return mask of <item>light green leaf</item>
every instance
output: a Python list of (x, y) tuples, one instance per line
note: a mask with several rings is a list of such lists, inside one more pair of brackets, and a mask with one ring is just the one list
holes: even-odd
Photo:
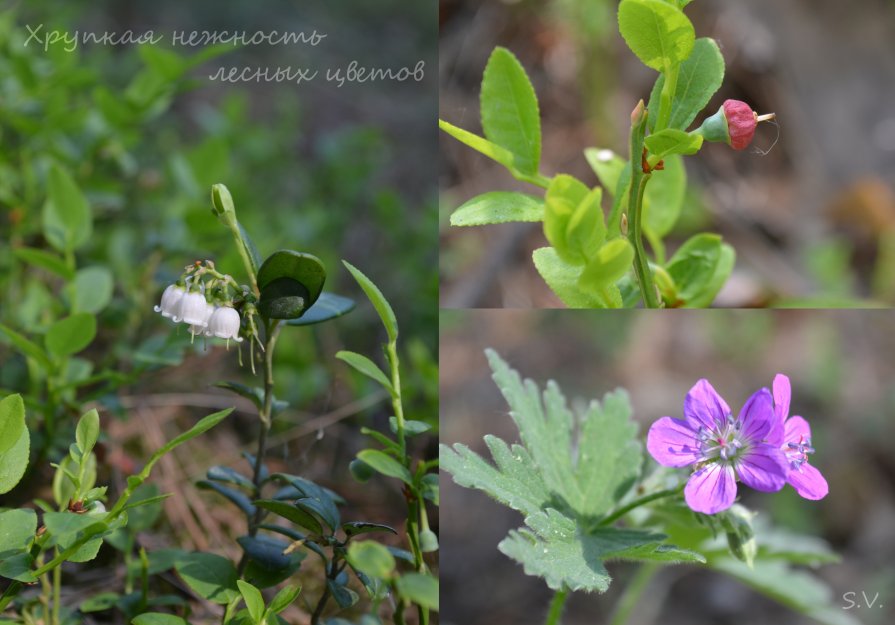
[[(30, 443), (30, 436), (27, 428), (23, 426), (18, 437), (13, 444), (0, 454), (0, 494), (8, 492), (14, 488), (22, 478), (28, 466)], [(12, 400), (8, 397), (3, 401), (9, 401), (6, 407), (12, 409), (12, 418), (16, 419), (16, 400)], [(17, 429), (13, 423), (12, 430)]]
[(483, 491), (496, 500), (528, 516), (540, 511), (550, 499), (550, 493), (539, 473), (535, 464), (526, 448), (520, 445), (508, 446), (503, 440), (487, 434), (484, 438), (495, 464), (491, 464), (463, 444), (455, 444), (452, 448), (446, 445), (440, 445), (439, 463), (441, 468), (452, 475), (453, 479), (458, 485)]
[(146, 464), (138, 477), (145, 480), (149, 475), (153, 466), (167, 453), (171, 451), (180, 445), (206, 432), (218, 424), (232, 412), (234, 408), (229, 408), (204, 417), (191, 428), (170, 441), (157, 450)]
[(76, 274), (71, 288), (73, 292), (72, 303), (72, 312), (79, 312), (98, 313), (108, 305), (113, 293), (114, 283), (112, 274), (106, 267), (95, 266), (80, 269)]
[(216, 554), (200, 552), (192, 552), (186, 554), (176, 563), (175, 568), (178, 574), (190, 588), (203, 598), (215, 603), (226, 604), (239, 596), (236, 583), (237, 579), (236, 569), (230, 560)]
[(617, 307), (621, 306), (621, 298), (614, 286), (606, 288), (612, 299), (607, 300), (597, 293), (582, 290), (579, 285), (580, 277), (584, 267), (580, 265), (573, 265), (562, 260), (554, 248), (550, 247), (535, 249), (532, 255), (533, 261), (537, 270), (548, 285), (564, 304), (570, 308), (584, 309)]
[(300, 585), (287, 585), (279, 591), (269, 605), (269, 611), (274, 614), (278, 614), (284, 610), (296, 600), (302, 589)]
[(400, 479), (409, 485), (413, 483), (410, 471), (396, 460), (382, 451), (367, 449), (357, 453), (357, 458), (364, 462), (378, 472), (384, 475)]
[(49, 353), (58, 358), (69, 356), (78, 353), (87, 347), (94, 340), (96, 333), (96, 318), (91, 313), (77, 313), (55, 322), (50, 326), (45, 337), (45, 344)]
[(667, 128), (654, 134), (651, 134), (644, 139), (644, 144), (652, 155), (662, 159), (672, 154), (692, 155), (698, 152), (702, 145), (704, 138), (700, 135), (691, 135), (682, 130)]
[(502, 223), (517, 222), (537, 222), (544, 219), (544, 202), (539, 198), (524, 193), (495, 191), (483, 194), (471, 199), (455, 210), (450, 220), (452, 226), (473, 226)]
[(0, 512), (0, 560), (5, 559), (16, 552), (24, 552), (29, 546), (35, 537), (37, 529), (37, 516), (35, 511), (30, 509), (11, 509)]
[[(671, 115), (668, 127), (681, 130), (685, 130), (705, 107), (722, 84), (725, 70), (724, 60), (716, 42), (709, 38), (701, 38), (696, 40), (691, 54), (680, 66), (675, 92), (672, 96), (672, 104)], [(665, 74), (659, 76), (652, 90), (648, 107), (649, 111), (658, 111), (661, 91), (664, 86)], [(651, 115), (648, 120), (650, 131), (655, 127), (656, 116)]]
[(625, 530), (608, 527), (584, 533), (577, 528), (575, 522), (553, 509), (526, 518), (527, 527), (512, 531), (498, 546), (501, 552), (523, 565), (526, 574), (542, 577), (550, 588), (603, 592), (608, 588), (611, 578), (603, 563), (607, 560), (624, 560), (670, 562), (704, 562), (704, 557), (694, 552), (661, 544), (666, 536), (641, 530)]
[(606, 232), (601, 205), (602, 189), (598, 187), (591, 190), (574, 177), (566, 175), (557, 175), (551, 181), (545, 196), (544, 233), (557, 253), (565, 262), (580, 265), (586, 262), (604, 239)]
[(396, 584), (399, 595), (406, 600), (434, 611), (439, 611), (439, 584), (438, 579), (430, 575), (415, 573), (409, 573), (402, 576), (397, 580)]
[(602, 186), (608, 193), (611, 197), (615, 197), (617, 185), (622, 173), (627, 165), (627, 161), (616, 154), (612, 150), (606, 149), (589, 148), (584, 151), (586, 160), (596, 174)]
[(723, 252), (723, 244), (720, 236), (711, 234), (698, 234), (686, 241), (671, 258), (666, 267), (677, 288), (677, 296), (683, 306), (709, 305), (716, 294), (716, 286), (720, 288), (714, 280), (723, 256), (728, 255), (726, 262), (732, 261), (728, 253)]
[(35, 360), (43, 367), (49, 369), (52, 365), (50, 360), (44, 349), (24, 336), (0, 323), (0, 334), (4, 335), (22, 354)]
[(536, 95), (523, 67), (510, 51), (498, 46), (491, 54), (483, 75), (480, 100), (482, 125), (485, 137), (491, 142), (508, 150), (513, 154), (515, 167), (524, 174), (537, 175), (539, 166), (541, 145), (540, 117)]
[[(77, 514), (72, 512), (64, 511), (62, 512), (46, 512), (43, 517), (43, 522), (55, 545), (64, 551), (74, 546), (87, 534), (96, 534), (95, 529), (99, 522), (99, 518), (88, 514)], [(67, 560), (73, 562), (86, 562), (95, 558), (102, 543), (103, 535), (108, 533), (108, 529), (104, 529), (94, 538), (90, 540), (77, 549)]]
[(14, 250), (15, 256), (21, 260), (31, 265), (48, 271), (68, 281), (73, 279), (75, 274), (66, 264), (64, 260), (55, 254), (41, 249), (33, 248), (19, 248)]
[(371, 360), (365, 356), (351, 351), (342, 350), (336, 353), (336, 357), (348, 364), (355, 369), (383, 386), (390, 394), (394, 394), (394, 390), (390, 381), (382, 370)]
[(242, 580), (237, 580), (236, 583), (245, 603), (250, 616), (256, 625), (262, 625), (262, 619), (264, 614), (265, 608), (264, 600), (259, 590), (251, 584)]
[(12, 394), (0, 400), (0, 455), (13, 448), (17, 444), (23, 433), (26, 433), (25, 412), (24, 403), (21, 394)]
[(643, 63), (649, 67), (661, 72), (687, 59), (693, 50), (695, 35), (693, 25), (681, 10), (661, 0), (621, 0), (618, 11), (619, 29), (627, 44)]
[(100, 423), (98, 413), (96, 409), (92, 409), (81, 417), (77, 425), (76, 432), (76, 442), (82, 455), (85, 455), (92, 451), (98, 439), (100, 431)]
[(624, 238), (617, 238), (603, 244), (599, 249), (594, 257), (590, 259), (581, 274), (578, 285), (583, 289), (601, 291), (614, 284), (631, 269), (634, 258), (634, 249), (628, 240)]
[(390, 304), (380, 290), (368, 277), (355, 267), (343, 259), (343, 263), (361, 287), (379, 315), (384, 325), (390, 342), (395, 342), (398, 335), (398, 323), (394, 312)]
[(47, 185), (48, 196), (43, 211), (43, 231), (48, 241), (59, 251), (74, 251), (88, 241), (92, 232), (92, 216), (88, 202), (68, 172), (55, 164), (48, 174)]
[(132, 625), (190, 625), (187, 621), (174, 615), (164, 613), (148, 612), (137, 616), (131, 621)]
[(475, 134), (453, 125), (443, 120), (439, 119), (439, 128), (462, 143), (497, 162), (513, 173), (522, 173), (515, 164), (516, 158), (510, 151)]
[(677, 155), (670, 155), (665, 160), (665, 170), (654, 171), (645, 191), (643, 207), (644, 214), (643, 219), (644, 230), (651, 241), (662, 238), (670, 232), (679, 219), (686, 192), (686, 171), (681, 157)]
[[(487, 353), (494, 374), (494, 379), (511, 408), (511, 415), (519, 430), (522, 441), (543, 476), (546, 488), (567, 504), (570, 509), (579, 515), (593, 518), (604, 514), (625, 494), (639, 474), (642, 457), (640, 445), (634, 439), (638, 427), (630, 418), (631, 408), (627, 395), (622, 391), (605, 395), (603, 406), (593, 401), (583, 415), (576, 415), (569, 408), (564, 396), (554, 382), (549, 382), (542, 395), (532, 380), (525, 381), (492, 350)], [(573, 449), (581, 449), (580, 457), (576, 458)], [(573, 434), (577, 430), (579, 434), (577, 442)]]
[(394, 557), (385, 546), (375, 541), (365, 540), (351, 543), (348, 549), (347, 558), (352, 567), (371, 577), (386, 579), (390, 578), (396, 566)]

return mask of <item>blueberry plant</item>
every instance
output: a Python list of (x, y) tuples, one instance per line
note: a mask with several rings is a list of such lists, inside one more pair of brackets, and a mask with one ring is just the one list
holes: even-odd
[[(525, 524), (502, 540), (497, 549), (523, 566), (524, 573), (542, 578), (555, 593), (544, 621), (549, 625), (559, 623), (570, 592), (606, 592), (612, 579), (604, 563), (619, 560), (641, 563), (620, 597), (610, 624), (624, 624), (652, 577), (662, 565), (689, 564), (725, 574), (818, 622), (839, 625), (856, 623), (848, 614), (832, 604), (830, 589), (816, 576), (799, 567), (836, 562), (839, 558), (822, 540), (773, 527), (768, 519), (736, 502), (737, 483), (762, 492), (777, 492), (789, 484), (803, 498), (816, 501), (828, 495), (828, 485), (814, 463), (810, 426), (804, 418), (790, 415), (791, 393), (789, 378), (778, 374), (770, 389), (756, 390), (736, 415), (706, 379), (698, 381), (684, 399), (683, 418), (663, 417), (651, 424), (645, 447), (656, 463), (646, 464), (628, 394), (618, 389), (579, 409), (570, 406), (554, 381), (541, 391), (532, 380), (524, 380), (492, 350), (487, 352), (495, 381), (509, 405), (521, 442), (510, 444), (492, 435), (484, 437), (494, 463), (462, 444), (441, 445), (440, 463), (459, 485), (480, 490), (523, 515)], [(692, 467), (693, 471), (685, 478), (677, 468)]]
[[(635, 56), (659, 74), (646, 105), (642, 99), (632, 110), (627, 160), (607, 149), (590, 148), (584, 153), (602, 186), (591, 187), (569, 174), (544, 175), (540, 170), (541, 150), (540, 112), (537, 97), (522, 65), (508, 49), (496, 47), (485, 68), (480, 94), (482, 137), (440, 119), (440, 128), (452, 137), (504, 166), (516, 179), (542, 189), (536, 194), (494, 190), (470, 199), (452, 213), (451, 225), (468, 226), (513, 222), (541, 222), (549, 245), (533, 251), (533, 263), (547, 284), (568, 307), (580, 308), (659, 307), (709, 307), (733, 269), (736, 252), (716, 234), (702, 233), (691, 237), (668, 258), (664, 240), (679, 219), (686, 188), (686, 174), (681, 157), (697, 153), (706, 141), (725, 143), (739, 151), (751, 143), (757, 123), (774, 117), (756, 114), (746, 103), (730, 100), (693, 130), (687, 130), (721, 85), (725, 63), (715, 40), (695, 37), (694, 27), (682, 10), (691, 0), (622, 0), (618, 7), (618, 29)], [(610, 209), (604, 214), (604, 193)]]

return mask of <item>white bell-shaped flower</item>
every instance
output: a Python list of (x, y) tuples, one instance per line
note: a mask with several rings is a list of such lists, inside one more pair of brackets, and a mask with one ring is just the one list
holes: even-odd
[(162, 314), (163, 317), (168, 318), (174, 317), (178, 306), (182, 298), (186, 292), (184, 288), (173, 283), (167, 287), (163, 293), (161, 300), (160, 305), (154, 307), (154, 311)]
[(202, 328), (206, 327), (211, 311), (204, 295), (196, 292), (184, 294), (174, 315), (173, 320)]
[(239, 336), (240, 327), (241, 323), (239, 313), (232, 307), (217, 307), (209, 320), (206, 332), (207, 336), (212, 336), (229, 340), (232, 339), (240, 343), (243, 339)]

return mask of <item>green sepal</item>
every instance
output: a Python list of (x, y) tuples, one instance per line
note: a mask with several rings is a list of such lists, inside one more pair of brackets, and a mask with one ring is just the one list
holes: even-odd
[(703, 136), (705, 141), (714, 142), (721, 142), (730, 145), (730, 140), (728, 123), (722, 106), (717, 112), (704, 120), (702, 124), (693, 134), (699, 134)]

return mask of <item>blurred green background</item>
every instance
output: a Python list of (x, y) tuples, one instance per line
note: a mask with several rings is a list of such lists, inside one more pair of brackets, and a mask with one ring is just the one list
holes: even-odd
[[(795, 306), (828, 307), (891, 305), (895, 302), (895, 116), (891, 105), (895, 92), (895, 4), (880, 0), (781, 2), (774, 0), (697, 0), (686, 7), (698, 35), (717, 39), (726, 63), (725, 83), (706, 109), (711, 114), (729, 97), (749, 102), (759, 113), (776, 112), (780, 128), (763, 123), (749, 152), (734, 152), (723, 144), (708, 145), (696, 157), (686, 158), (690, 186), (678, 225), (668, 239), (670, 253), (695, 231), (719, 232), (737, 251), (736, 270), (714, 304), (721, 307)], [(441, 9), (439, 98), (441, 118), (471, 131), (480, 132), (478, 97), (483, 68), (494, 46), (505, 46), (516, 54), (530, 76), (539, 98), (543, 136), (542, 171), (547, 175), (569, 173), (592, 185), (597, 183), (581, 152), (587, 147), (609, 148), (626, 156), (630, 113), (637, 101), (648, 95), (657, 73), (643, 66), (623, 43), (616, 24), (617, 0), (442, 0)], [(540, 224), (508, 224), (469, 228), (449, 227), (450, 212), (472, 197), (490, 190), (532, 190), (489, 160), (444, 134), (440, 139), (442, 162), (440, 176), (441, 300), (444, 307), (562, 308), (531, 263), (531, 252), (545, 242)]]
[[(340, 262), (345, 258), (376, 282), (393, 306), (400, 324), (406, 414), (437, 425), (437, 231), (435, 146), (437, 23), (435, 2), (272, 2), (256, 3), (157, 0), (82, 2), (44, 1), (0, 3), (0, 322), (40, 343), (48, 325), (68, 311), (73, 296), (88, 302), (100, 318), (98, 338), (79, 357), (67, 397), (72, 407), (97, 402), (107, 431), (112, 479), (144, 457), (146, 449), (211, 409), (238, 404), (231, 425), (206, 440), (207, 450), (194, 447), (184, 464), (158, 476), (163, 488), (180, 490), (192, 510), (165, 509), (183, 545), (234, 551), (231, 535), (243, 530), (218, 497), (197, 494), (189, 484), (217, 461), (242, 468), (238, 450), (253, 448), (256, 427), (251, 408), (211, 384), (222, 379), (258, 384), (247, 367), (238, 367), (236, 351), (205, 344), (151, 311), (163, 291), (191, 261), (209, 259), (240, 282), (248, 281), (229, 234), (211, 214), (210, 185), (221, 182), (230, 188), (240, 220), (264, 256), (284, 247), (319, 255), (328, 269), (326, 289), (356, 299), (355, 312), (320, 326), (285, 329), (277, 347), (277, 396), (292, 403), (275, 424), (271, 460), (278, 468), (330, 485), (359, 507), (346, 514), (399, 524), (404, 501), (398, 488), (379, 482), (361, 486), (351, 479), (346, 465), (366, 442), (359, 427), (388, 428), (389, 409), (378, 386), (333, 358), (339, 348), (361, 352), (380, 362), (385, 333), (375, 312)], [(41, 224), (48, 172), (55, 164), (67, 169), (89, 201), (93, 216), (93, 236), (76, 255), (77, 264), (111, 277), (111, 288), (72, 294), (55, 274), (22, 261), (14, 252), (24, 247), (49, 249)], [(173, 32), (196, 31), (326, 32), (320, 45), (171, 47)], [(71, 52), (58, 43), (46, 50), (27, 36), (41, 24), (42, 31), (142, 33), (151, 29), (165, 38), (153, 46), (80, 44)], [(25, 360), (0, 340), (0, 395), (25, 392), (32, 421), (42, 399)], [(324, 80), (327, 68), (344, 68), (355, 59), (361, 66), (398, 69), (425, 62), (422, 80), (366, 82), (339, 87)], [(299, 85), (287, 82), (222, 83), (208, 79), (220, 69), (239, 68), (313, 68), (322, 73), (315, 81)], [(2, 498), (44, 496), (48, 462), (17, 492)], [(434, 454), (434, 437), (420, 437), (416, 454)]]
[[(696, 380), (705, 376), (736, 412), (752, 392), (771, 383), (776, 372), (788, 374), (794, 387), (791, 414), (803, 415), (811, 425), (816, 454), (810, 460), (828, 479), (831, 494), (819, 503), (800, 499), (790, 487), (771, 495), (740, 488), (742, 502), (779, 526), (824, 537), (842, 557), (842, 563), (822, 567), (818, 573), (833, 587), (833, 605), (848, 606), (844, 593), (865, 591), (870, 599), (879, 592), (874, 608), (853, 609), (852, 614), (868, 625), (892, 623), (895, 544), (895, 466), (892, 443), (895, 438), (895, 360), (895, 319), (889, 312), (717, 311), (593, 312), (579, 311), (480, 311), (445, 311), (442, 316), (440, 370), (442, 443), (464, 443), (489, 458), (482, 437), (489, 432), (511, 442), (519, 439), (503, 399), (493, 381), (482, 350), (491, 346), (522, 375), (543, 385), (549, 378), (557, 381), (569, 399), (590, 400), (620, 386), (628, 389), (643, 437), (651, 423), (662, 416), (682, 417), (684, 397)], [(542, 580), (525, 576), (521, 567), (498, 552), (497, 545), (509, 529), (521, 526), (523, 518), (477, 491), (460, 488), (443, 475), (442, 539), (443, 622), (466, 625), (543, 622), (551, 595)], [(775, 622), (797, 624), (810, 622), (727, 578), (689, 566), (665, 567), (642, 597), (631, 623), (733, 623), (745, 625)], [(634, 567), (617, 562), (608, 566), (615, 581), (605, 595), (572, 595), (566, 625), (605, 623)]]

